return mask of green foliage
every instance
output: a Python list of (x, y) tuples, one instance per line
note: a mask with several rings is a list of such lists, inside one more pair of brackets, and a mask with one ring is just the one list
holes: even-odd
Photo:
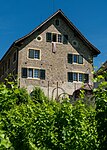
[(106, 143), (107, 139), (107, 93), (106, 89), (107, 84), (102, 82), (99, 87), (95, 91), (96, 109), (93, 107), (87, 107), (84, 101), (84, 92), (81, 92), (81, 100), (79, 100), (73, 105), (66, 99), (60, 102), (53, 100), (48, 100), (48, 99), (40, 88), (35, 88), (30, 97), (25, 89), (18, 88), (17, 84), (12, 82), (8, 82), (8, 84), (4, 85), (0, 85), (0, 144), (0, 149), (3, 150), (8, 149), (19, 150), (98, 150), (107, 149)]
[(47, 100), (47, 98), (44, 93), (39, 87), (35, 87), (33, 91), (31, 93), (31, 99), (36, 103), (42, 103)]
[[(106, 150), (107, 148), (107, 82), (104, 81), (104, 80), (101, 80), (100, 83), (97, 89), (94, 90), (95, 92), (96, 108), (96, 115), (97, 125), (98, 139), (100, 143), (99, 148), (99, 150)], [(107, 76), (107, 72), (105, 75), (105, 72), (103, 76), (102, 74), (102, 78), (101, 75), (100, 76), (101, 79), (103, 78), (104, 79), (105, 76)]]

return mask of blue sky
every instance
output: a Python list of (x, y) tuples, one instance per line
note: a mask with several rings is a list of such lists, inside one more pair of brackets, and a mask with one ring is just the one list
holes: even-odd
[(61, 9), (64, 13), (70, 20), (80, 31), (91, 43), (101, 51), (101, 53), (96, 59), (95, 57), (95, 61), (94, 65), (98, 67), (107, 60), (107, 51), (106, 53), (107, 43), (107, 0), (56, 0), (1, 0), (0, 5), (0, 60), (4, 54), (15, 40), (22, 37), (27, 34), (31, 31), (42, 22), (59, 9)]

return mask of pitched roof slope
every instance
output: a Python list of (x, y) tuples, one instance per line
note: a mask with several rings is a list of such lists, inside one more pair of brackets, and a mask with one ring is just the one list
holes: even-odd
[(75, 33), (92, 51), (94, 56), (98, 56), (96, 55), (100, 54), (100, 51), (87, 40), (82, 34), (74, 25), (64, 14), (61, 10), (60, 8), (58, 11), (57, 11), (51, 16), (42, 23), (37, 27), (29, 33), (21, 38), (17, 40), (14, 42), (13, 43), (5, 54), (1, 60), (3, 59), (5, 55), (9, 52), (12, 47), (16, 46), (21, 43), (24, 41), (22, 40), (24, 40), (30, 36), (44, 25), (51, 19), (57, 15), (59, 14), (65, 21), (68, 25)]

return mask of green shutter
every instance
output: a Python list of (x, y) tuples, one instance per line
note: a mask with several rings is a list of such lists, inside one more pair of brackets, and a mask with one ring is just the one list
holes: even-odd
[(72, 64), (72, 54), (68, 54), (68, 63)]
[(78, 62), (79, 64), (83, 64), (83, 58), (80, 54), (78, 57)]
[(22, 68), (22, 78), (27, 78), (27, 68)]
[(84, 82), (87, 83), (89, 82), (89, 74), (84, 74)]
[(68, 44), (68, 35), (63, 35), (63, 44)]
[(40, 79), (45, 80), (45, 70), (41, 69), (40, 72)]
[(34, 50), (33, 49), (29, 49), (29, 58), (34, 58)]
[(72, 72), (68, 72), (68, 82), (73, 82), (73, 73)]
[(46, 34), (46, 42), (51, 42), (52, 40), (52, 34), (48, 32)]

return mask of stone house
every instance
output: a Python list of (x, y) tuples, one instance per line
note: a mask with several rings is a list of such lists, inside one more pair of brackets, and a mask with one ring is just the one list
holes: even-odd
[(21, 87), (25, 87), (30, 93), (36, 85), (42, 88), (47, 96), (52, 97), (57, 97), (65, 94), (72, 95), (74, 91), (78, 89), (82, 86), (84, 82), (93, 85), (91, 80), (93, 77), (92, 73), (93, 67), (93, 58), (100, 54), (100, 51), (89, 42), (81, 33), (70, 21), (64, 14), (61, 10), (59, 10), (51, 16), (45, 21), (31, 32), (25, 36), (15, 41), (8, 50), (0, 61), (0, 82), (3, 82), (6, 77), (11, 73), (15, 76), (17, 74), (19, 85)]

